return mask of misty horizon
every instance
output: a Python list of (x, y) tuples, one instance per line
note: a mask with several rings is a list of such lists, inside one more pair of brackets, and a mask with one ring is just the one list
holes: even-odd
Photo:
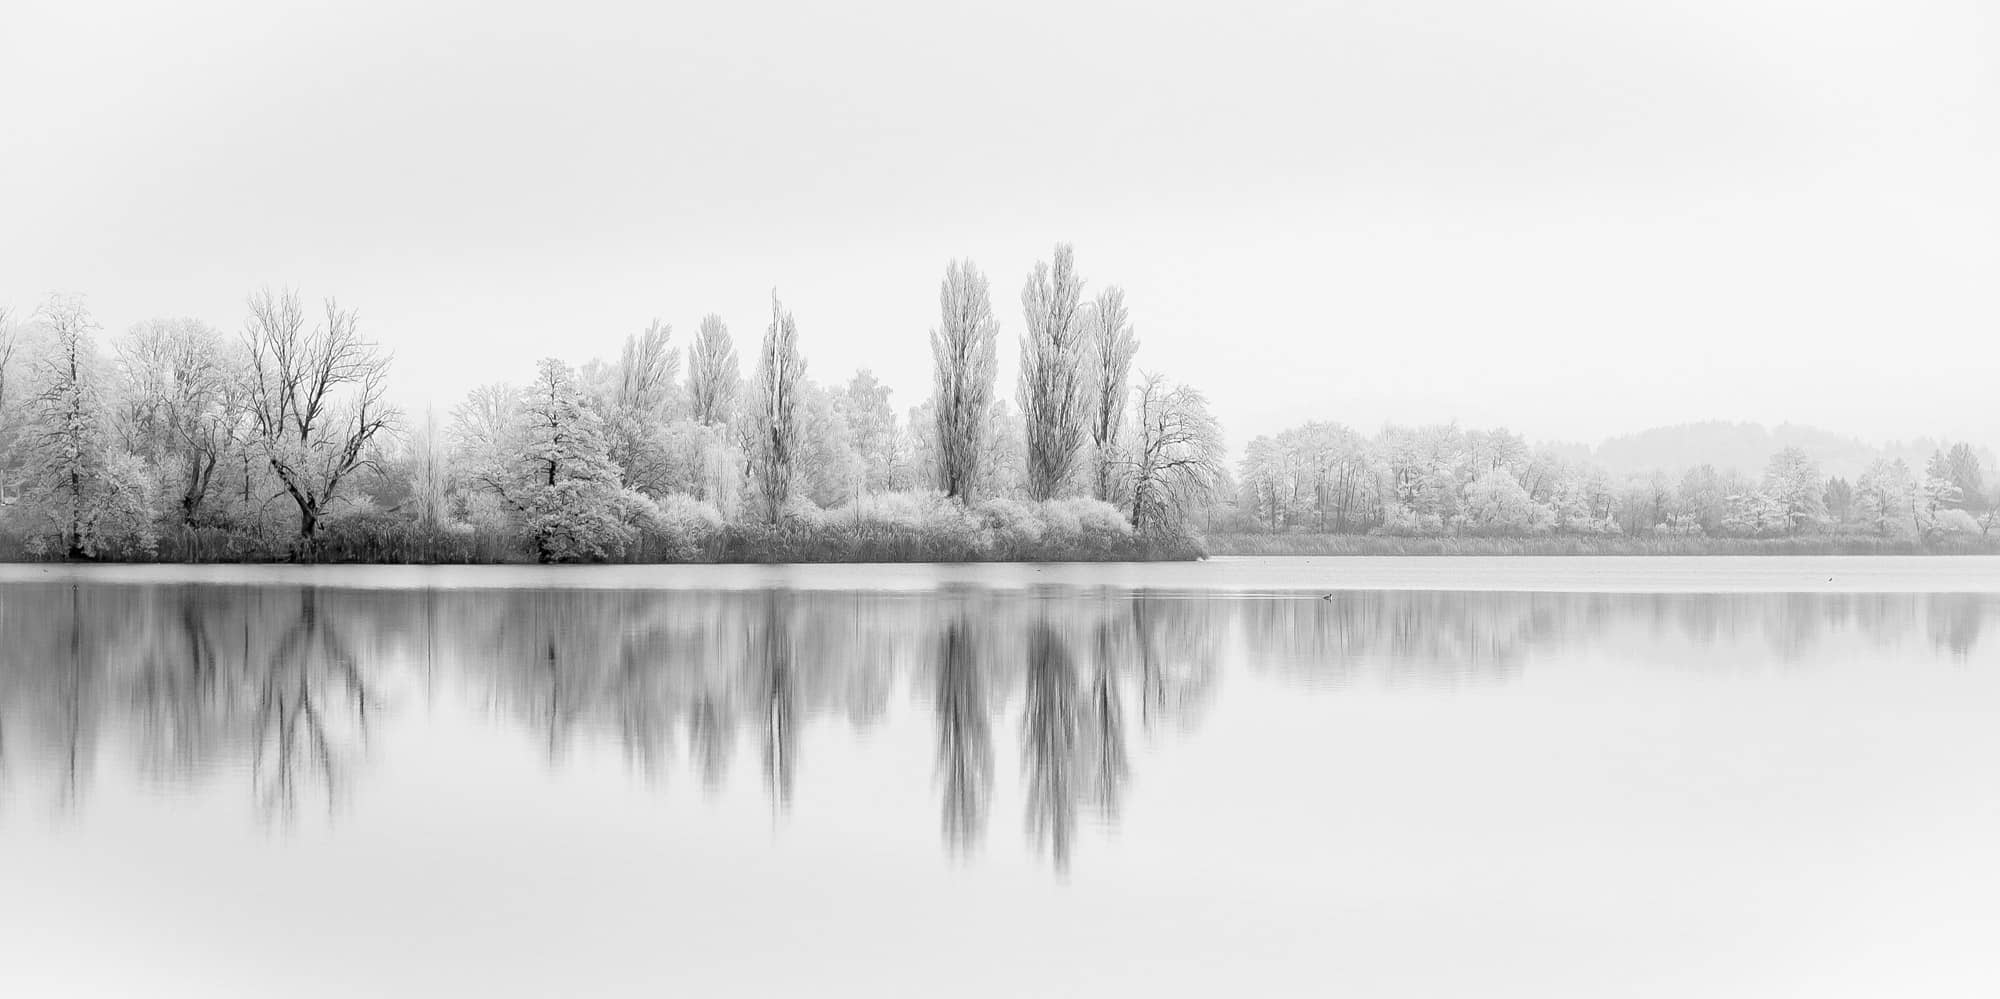
[(774, 286), (798, 315), (803, 352), (823, 377), (871, 368), (903, 411), (924, 399), (936, 276), (947, 259), (973, 259), (994, 282), (1003, 385), (1013, 384), (1020, 280), (1056, 241), (1074, 243), (1087, 292), (1125, 289), (1147, 369), (1202, 388), (1232, 445), (1315, 418), (1360, 428), (1450, 422), (1578, 443), (1708, 419), (1813, 426), (1879, 443), (1920, 438), (2000, 443), (1989, 391), (2000, 366), (2000, 309), (1982, 289), (2000, 259), (1992, 15), (1974, 3), (1602, 5), (1547, 1), (1500, 11), (1469, 4), (1192, 14), (1099, 5), (1021, 6), (957, 21), (896, 2), (817, 11), (654, 11), (649, 19), (538, 19), (529, 8), (354, 6), (316, 15), (223, 3), (187, 12), (28, 3), (0, 44), (0, 108), (25, 144), (0, 162), (11, 239), (0, 243), (0, 301), (22, 317), (53, 291), (82, 293), (109, 335), (153, 317), (191, 316), (234, 333), (246, 291), (269, 285), (338, 296), (396, 356), (397, 401), (414, 413), (526, 370), (541, 356), (608, 356), (656, 316), (685, 338), (709, 311), (750, 330)]

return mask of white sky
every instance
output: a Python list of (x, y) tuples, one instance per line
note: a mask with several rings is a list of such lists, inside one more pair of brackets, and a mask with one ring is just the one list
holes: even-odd
[(1009, 397), (1024, 275), (1056, 240), (1073, 241), (1087, 280), (1126, 288), (1142, 342), (1139, 364), (1206, 389), (1235, 442), (1306, 419), (1506, 424), (1540, 438), (1591, 439), (1653, 425), (1711, 418), (1806, 422), (1875, 439), (1932, 434), (2000, 441), (2000, 193), (2000, 5), (1980, 0), (1385, 0), (1304, 4), (1014, 3), (957, 11), (936, 3), (753, 4), (100, 4), (9, 0), (0, 27), (0, 302), (26, 313), (51, 290), (82, 292), (109, 332), (154, 315), (192, 315), (234, 331), (247, 291), (266, 283), (339, 296), (397, 356), (395, 376), (408, 405), (449, 404), (474, 383), (526, 379), (536, 357), (605, 355), (657, 315), (685, 342), (704, 312), (722, 312), (743, 345), (761, 336), (773, 285), (796, 315), (813, 376), (835, 381), (869, 365), (911, 406), (927, 393), (929, 329), (946, 260), (969, 255), (993, 280)]

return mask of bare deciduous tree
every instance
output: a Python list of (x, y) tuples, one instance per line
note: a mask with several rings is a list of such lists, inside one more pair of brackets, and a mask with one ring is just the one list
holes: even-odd
[(703, 318), (696, 336), (689, 349), (688, 368), (688, 385), (690, 416), (699, 424), (710, 426), (724, 422), (730, 412), (740, 376), (738, 358), (727, 326), (719, 315), (709, 314)]
[(1169, 386), (1160, 375), (1142, 375), (1136, 394), (1135, 435), (1126, 463), (1131, 483), (1131, 521), (1136, 532), (1179, 532), (1188, 514), (1212, 498), (1223, 473), (1221, 427), (1209, 412), (1202, 393), (1186, 385)]
[(276, 296), (268, 288), (252, 296), (244, 336), (249, 353), (248, 404), (255, 441), (283, 488), (299, 509), (301, 543), (314, 540), (320, 520), (348, 476), (368, 462), (367, 445), (380, 433), (391, 428), (397, 414), (385, 399), (389, 354), (359, 336), (355, 311), (340, 309), (333, 299), (326, 300), (324, 323), (308, 330), (299, 298), (292, 290)]
[(941, 323), (930, 335), (934, 363), (933, 440), (939, 483), (946, 495), (970, 503), (976, 485), (996, 378), (997, 324), (992, 312), (986, 278), (968, 261), (951, 261), (940, 290)]
[(772, 320), (762, 344), (757, 371), (757, 397), (754, 421), (756, 436), (753, 459), (767, 518), (774, 524), (781, 520), (790, 497), (800, 439), (797, 410), (806, 365), (799, 353), (796, 326), (792, 315), (784, 310), (775, 292), (772, 301)]
[(182, 525), (196, 524), (220, 461), (235, 438), (242, 415), (241, 358), (230, 351), (219, 332), (197, 320), (151, 320), (133, 327), (116, 345), (118, 372), (123, 388), (119, 424), (127, 449), (151, 462), (165, 490), (176, 500)]
[(513, 466), (519, 451), (517, 417), (521, 404), (521, 392), (512, 386), (497, 383), (476, 387), (453, 409), (450, 433), (453, 472), (465, 483), (510, 503), (509, 493), (516, 474)]
[(1093, 366), (1095, 396), (1090, 425), (1094, 462), (1094, 497), (1113, 502), (1116, 491), (1115, 473), (1119, 463), (1118, 439), (1125, 417), (1128, 376), (1137, 345), (1121, 289), (1112, 287), (1100, 293), (1086, 315)]
[(1057, 244), (1052, 263), (1037, 263), (1022, 293), (1027, 330), (1022, 339), (1022, 355), (1018, 396), (1026, 428), (1027, 488), (1031, 499), (1050, 499), (1068, 482), (1083, 440), (1090, 380), (1083, 368), (1086, 354), (1081, 319), (1081, 282), (1074, 270), (1071, 245)]

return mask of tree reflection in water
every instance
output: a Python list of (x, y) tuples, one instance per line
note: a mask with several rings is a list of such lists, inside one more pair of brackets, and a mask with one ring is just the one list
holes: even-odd
[(633, 770), (660, 780), (684, 748), (687, 768), (710, 791), (726, 784), (739, 740), (754, 740), (766, 794), (779, 814), (792, 807), (801, 777), (801, 730), (820, 721), (865, 728), (880, 723), (900, 686), (931, 716), (941, 837), (953, 856), (978, 850), (994, 807), (996, 732), (1012, 728), (1019, 742), (1027, 838), (1061, 870), (1072, 862), (1081, 814), (1116, 823), (1136, 770), (1127, 718), (1142, 737), (1193, 728), (1226, 661), (1312, 687), (1505, 684), (1548, 655), (1596, 649), (1677, 670), (1766, 661), (1809, 667), (1823, 648), (1913, 645), (1966, 664), (2000, 611), (2000, 598), (1976, 594), (1679, 595), (1399, 592), (1308, 595), (1151, 594), (1103, 590), (1004, 591), (969, 588), (918, 594), (764, 591), (530, 589), (411, 591), (195, 585), (0, 585), (0, 796), (41, 781), (59, 808), (75, 808), (108, 746), (129, 747), (148, 779), (179, 784), (243, 779), (262, 814), (288, 822), (308, 799), (335, 809), (353, 783), (373, 725), (400, 705), (384, 691), (444, 688), (526, 734), (555, 762), (581, 740), (615, 741)]
[(947, 849), (959, 857), (971, 853), (984, 833), (993, 780), (993, 756), (987, 682), (977, 661), (970, 624), (961, 612), (949, 620), (941, 637), (933, 687), (937, 732), (936, 771), (942, 790), (942, 830)]
[(1058, 871), (1067, 869), (1072, 848), (1076, 815), (1077, 782), (1075, 775), (1078, 747), (1077, 680), (1073, 663), (1063, 640), (1045, 620), (1034, 624), (1028, 646), (1021, 742), (1027, 787), (1027, 824), (1035, 844), (1048, 851)]
[(340, 630), (320, 609), (319, 590), (303, 589), (296, 592), (297, 614), (264, 656), (257, 674), (253, 730), (255, 743), (252, 772), (260, 803), (268, 814), (288, 819), (295, 811), (302, 781), (322, 784), (330, 810), (336, 804), (343, 767), (341, 744), (366, 742), (371, 697), (368, 682)]

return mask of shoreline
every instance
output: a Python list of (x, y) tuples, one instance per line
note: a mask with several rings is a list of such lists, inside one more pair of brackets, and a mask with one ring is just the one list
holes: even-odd
[(1634, 537), (1405, 537), (1329, 534), (1211, 534), (1202, 540), (1210, 557), (1501, 557), (1505, 558), (1598, 557), (1932, 557), (2000, 555), (2000, 534), (1967, 536), (1929, 542), (1854, 535), (1803, 536), (1794, 538)]
[(1366, 591), (1597, 593), (1602, 594), (1929, 594), (1974, 593), (2000, 596), (2000, 555), (1961, 557), (1785, 556), (1730, 559), (1726, 569), (1700, 556), (1555, 557), (1518, 559), (1483, 557), (1219, 557), (1198, 562), (902, 563), (461, 565), (77, 563), (0, 563), (0, 585), (183, 585), (254, 589), (272, 586), (336, 589), (432, 590), (545, 588), (608, 591), (863, 591), (889, 600), (924, 593), (956, 593), (969, 600), (981, 593), (1014, 592), (1038, 599), (1198, 599), (1217, 596), (1311, 602)]

